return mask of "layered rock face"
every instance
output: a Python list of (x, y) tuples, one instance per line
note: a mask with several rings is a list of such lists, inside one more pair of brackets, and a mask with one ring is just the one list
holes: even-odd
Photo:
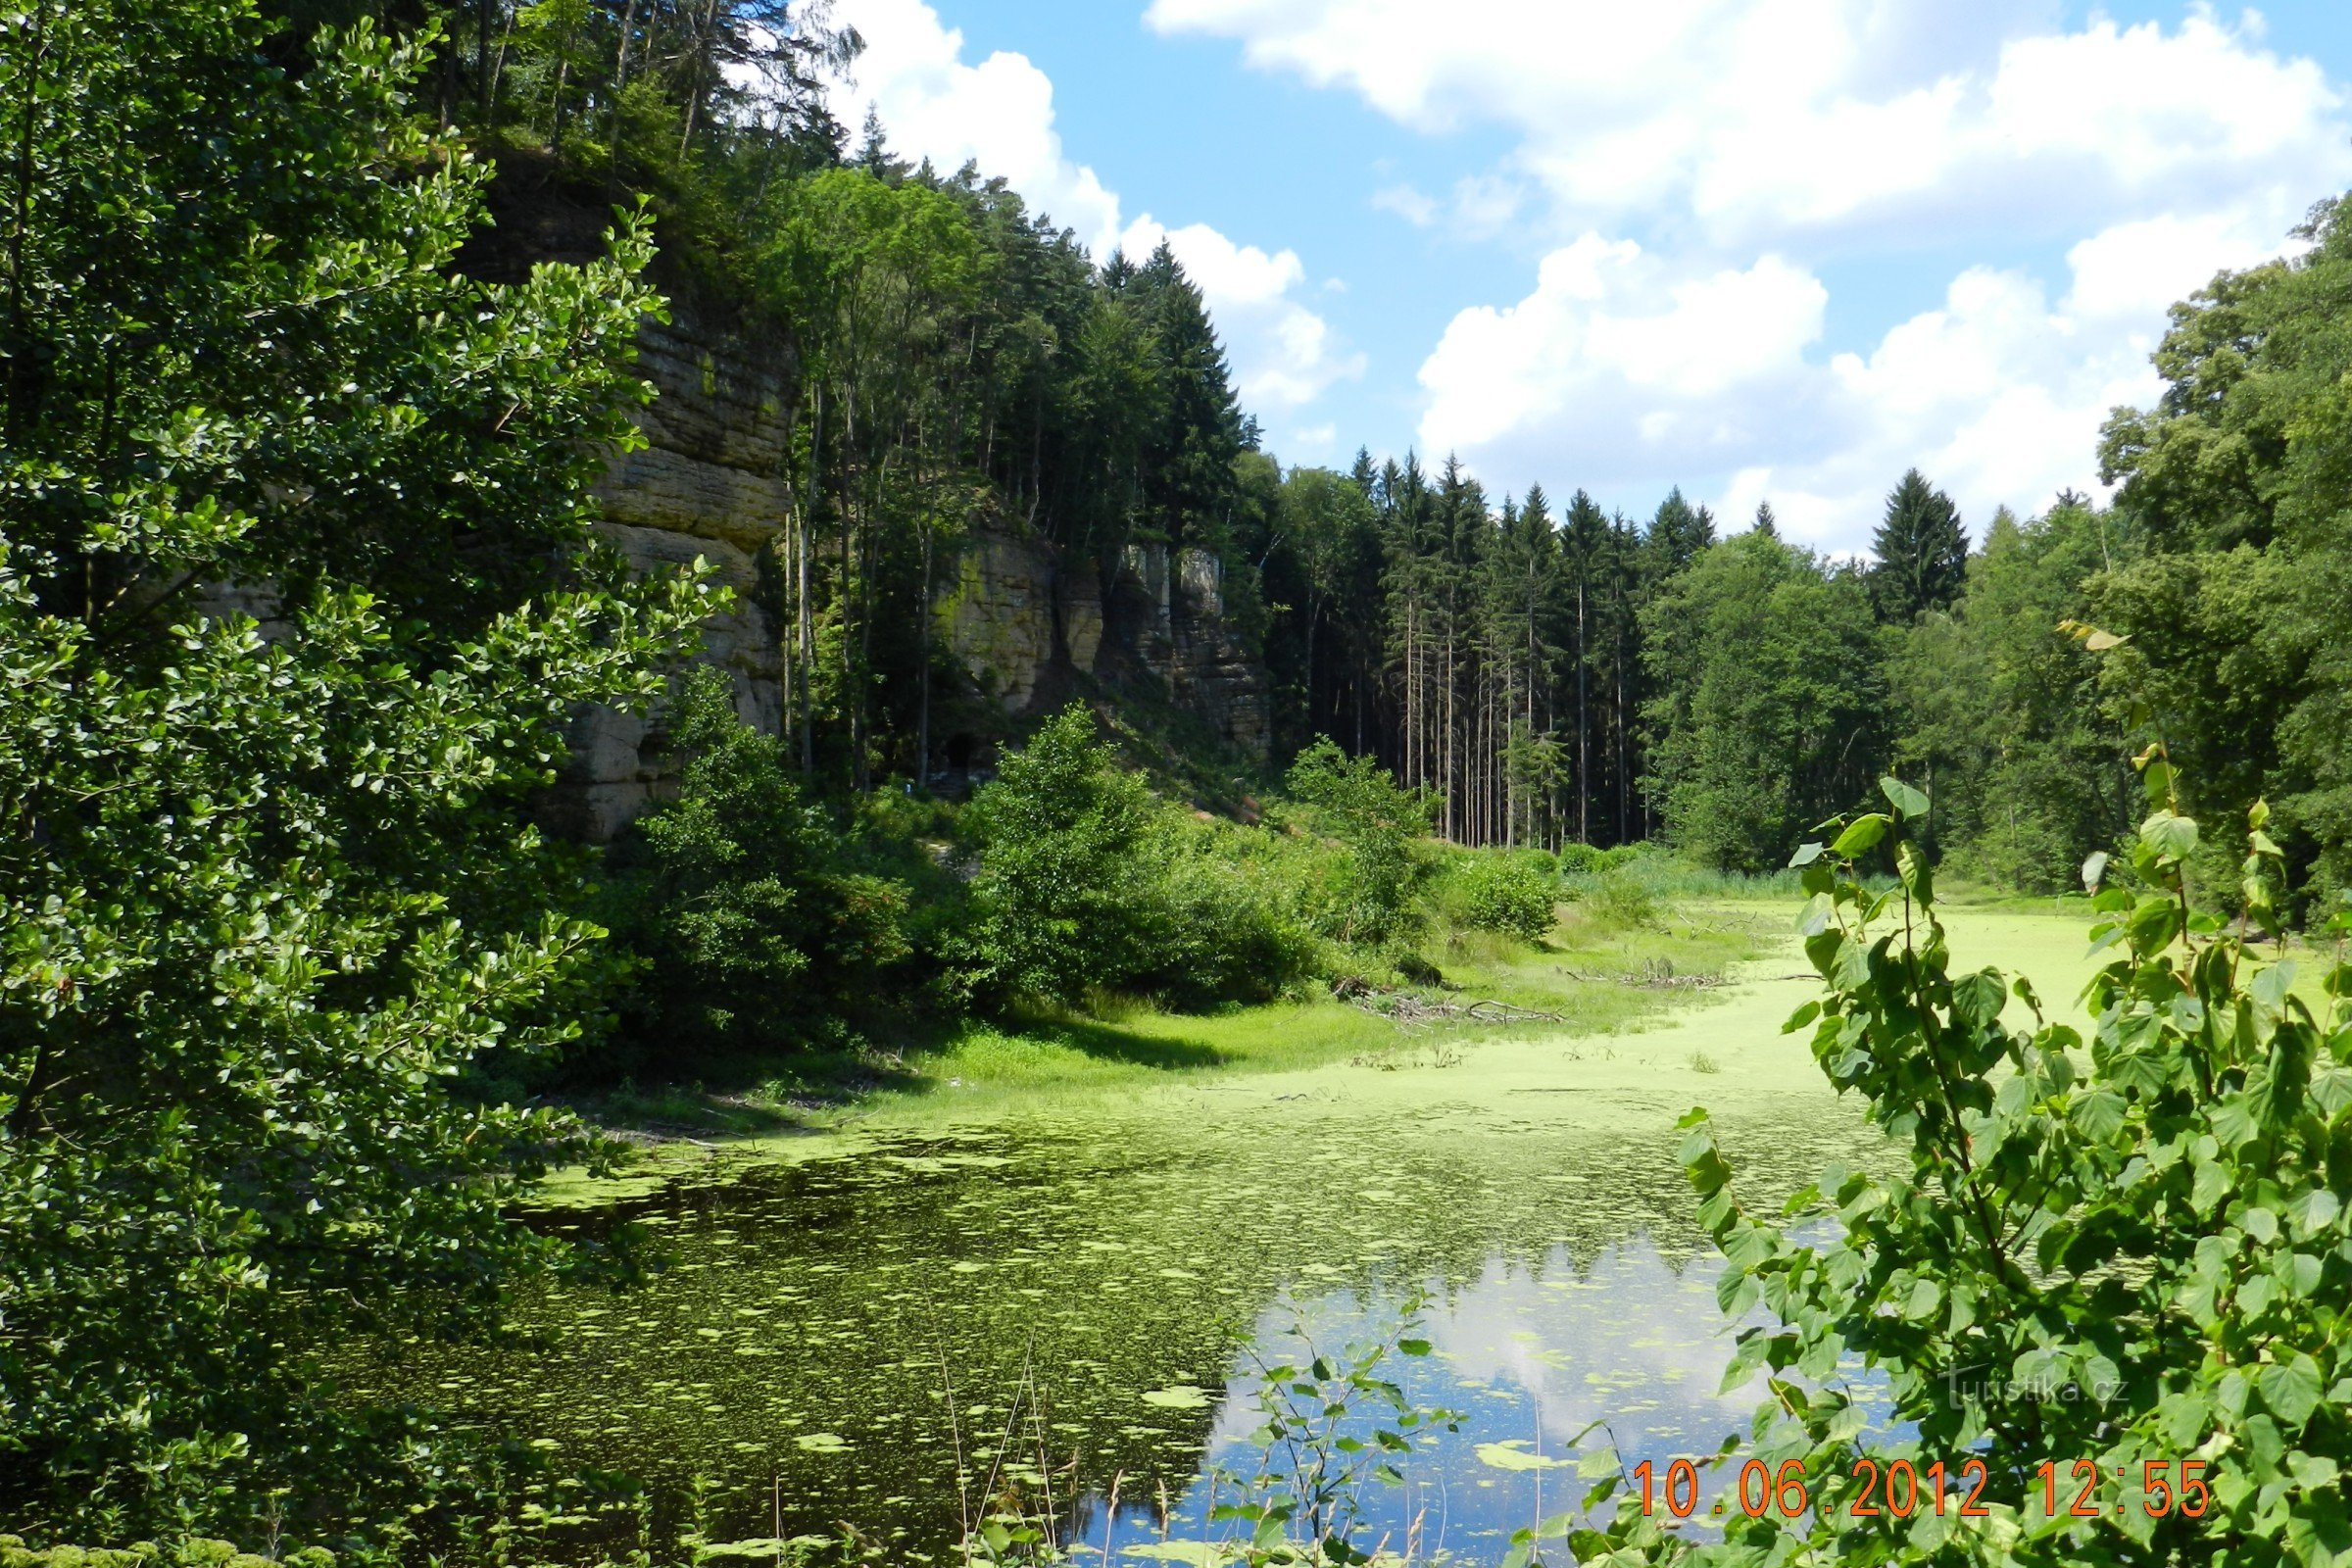
[(1222, 562), (1211, 552), (1190, 548), (1176, 553), (1170, 622), (1175, 657), (1168, 680), (1180, 703), (1200, 712), (1226, 740), (1262, 759), (1270, 743), (1270, 705), (1266, 672), (1249, 656), (1225, 611)]
[[(760, 551), (783, 532), (789, 500), (779, 473), (790, 432), (783, 396), (792, 368), (781, 359), (756, 359), (680, 313), (669, 326), (649, 322), (641, 332), (639, 370), (660, 392), (639, 419), (649, 445), (615, 457), (598, 490), (605, 517), (599, 529), (638, 570), (690, 564), (699, 555), (712, 565), (716, 581), (734, 590), (734, 611), (705, 623), (703, 658), (733, 674), (739, 714), (766, 733), (776, 733), (782, 721), (782, 629), (761, 602)], [(594, 842), (606, 842), (662, 796), (672, 772), (660, 735), (641, 717), (595, 708), (574, 720), (572, 763), (543, 808), (553, 828)]]
[[(705, 626), (703, 657), (733, 674), (738, 711), (749, 723), (774, 734), (783, 721), (783, 627), (762, 604), (762, 550), (783, 533), (790, 500), (779, 474), (790, 432), (785, 399), (793, 368), (782, 358), (760, 359), (681, 310), (670, 326), (648, 323), (641, 340), (640, 371), (661, 394), (640, 418), (648, 446), (616, 457), (599, 487), (605, 536), (641, 571), (706, 559), (737, 596), (734, 611)], [(1055, 671), (1107, 675), (1121, 659), (1159, 677), (1179, 706), (1198, 711), (1230, 744), (1262, 755), (1268, 742), (1267, 684), (1225, 616), (1221, 565), (1209, 552), (1137, 546), (1106, 588), (1090, 563), (1068, 569), (1046, 542), (1002, 528), (982, 528), (943, 576), (935, 633), (965, 673), (972, 695), (1015, 721), (1049, 705)], [(542, 808), (552, 828), (595, 843), (607, 840), (665, 795), (674, 773), (662, 735), (645, 720), (594, 709), (573, 723), (573, 761)]]
[(1062, 570), (1046, 543), (999, 531), (981, 531), (966, 548), (960, 580), (941, 604), (941, 637), (982, 694), (1000, 704), (1008, 715), (1026, 716), (1040, 707), (1039, 690), (1051, 671), (1062, 667), (1111, 679), (1125, 666), (1137, 667), (1161, 681), (1177, 705), (1200, 715), (1225, 742), (1261, 757), (1270, 742), (1266, 674), (1252, 662), (1224, 612), (1222, 564), (1208, 551), (1140, 544), (1127, 549), (1106, 594), (1092, 569)]

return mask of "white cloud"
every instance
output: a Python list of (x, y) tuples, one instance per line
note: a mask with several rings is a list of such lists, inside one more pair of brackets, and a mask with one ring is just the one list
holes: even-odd
[(1312, 402), (1335, 381), (1362, 373), (1364, 359), (1340, 347), (1327, 321), (1298, 299), (1307, 289), (1304, 268), (1296, 252), (1238, 244), (1204, 223), (1167, 229), (1149, 214), (1125, 220), (1120, 200), (1090, 167), (1071, 161), (1055, 128), (1052, 80), (1023, 55), (1002, 51), (969, 65), (961, 31), (947, 27), (924, 0), (843, 0), (836, 17), (858, 28), (867, 47), (834, 96), (836, 116), (856, 127), (870, 107), (879, 115), (895, 151), (952, 171), (973, 161), (985, 174), (1004, 176), (1030, 206), (1073, 230), (1099, 258), (1117, 245), (1140, 257), (1165, 237), (1202, 293), (1229, 352), (1246, 405), (1285, 411)]
[(2241, 213), (2215, 212), (2194, 217), (2159, 217), (2116, 224), (2073, 246), (2068, 255), (2074, 282), (2065, 304), (2071, 314), (2089, 318), (2132, 317), (2161, 321), (2168, 306), (2201, 287), (2223, 269), (2241, 269), (2279, 252), (2278, 237)]
[[(1632, 242), (1588, 235), (1544, 259), (1534, 293), (1507, 309), (1476, 308), (1458, 313), (1420, 372), (1428, 402), (1419, 434), (1432, 451), (1456, 451), (1490, 482), (1516, 489), (1537, 478), (1570, 476), (1598, 490), (1645, 494), (1704, 473), (1722, 476), (1713, 497), (1728, 525), (1739, 525), (1769, 496), (1786, 534), (1845, 554), (1864, 550), (1886, 487), (1906, 466), (1919, 466), (1980, 524), (1999, 504), (2037, 509), (2064, 487), (2094, 489), (2096, 430), (2115, 404), (2147, 402), (2158, 388), (2147, 363), (2163, 318), (2110, 309), (2145, 281), (2110, 260), (2143, 235), (2102, 236), (2076, 248), (2075, 287), (2055, 306), (2040, 282), (2025, 272), (1972, 267), (1953, 279), (1940, 306), (1897, 323), (1867, 353), (1815, 354), (1827, 292), (1811, 272), (1769, 255), (1743, 270), (1681, 271)], [(2204, 279), (2192, 255), (2154, 286), (2176, 293)]]
[(1594, 0), (1457, 0), (1438, 26), (1418, 0), (1152, 0), (1147, 19), (1158, 30), (1235, 37), (1252, 64), (1352, 91), (1400, 123), (1431, 131), (1490, 121), (1519, 133), (1511, 164), (1548, 189), (1568, 233), (1642, 216), (1693, 217), (1714, 243), (1758, 249), (1820, 230), (1909, 243), (1962, 238), (1994, 222), (2013, 235), (2127, 220), (2156, 198), (2175, 211), (2260, 203), (2278, 229), (2316, 192), (2352, 175), (2341, 97), (2310, 60), (2285, 60), (2264, 48), (2260, 19), (2249, 13), (2232, 26), (2200, 7), (2172, 28), (2095, 19), (2075, 32), (2051, 31), (2048, 0), (1977, 0), (1968, 7), (1922, 6), (1915, 0), (1652, 0), (1635, 7)]
[(1273, 450), (1288, 464), (1329, 462), (1339, 455), (1339, 431), (1335, 422), (1327, 422), (1298, 427), (1281, 432)]
[[(1490, 482), (1515, 488), (1536, 477), (1656, 495), (1675, 479), (1711, 485), (1729, 521), (1769, 494), (1787, 530), (1838, 550), (1862, 549), (1889, 480), (1917, 463), (1981, 520), (1997, 503), (2031, 507), (2094, 478), (2096, 430), (2112, 405), (2154, 396), (2147, 357), (2165, 328), (2164, 308), (2229, 268), (2269, 256), (2314, 196), (2352, 182), (2347, 99), (2314, 62), (2271, 50), (2260, 16), (2192, 3), (2175, 24), (2063, 23), (2057, 0), (1455, 0), (1439, 26), (1416, 0), (1152, 0), (1147, 20), (1160, 31), (1235, 38), (1251, 65), (1351, 93), (1403, 125), (1435, 133), (1478, 123), (1503, 127), (1515, 144), (1496, 166), (1459, 181), (1449, 205), (1423, 198), (1422, 220), (1477, 234), (1512, 221), (1505, 200), (1532, 186), (1549, 252), (1525, 299), (1459, 311), (1422, 366), (1421, 440), (1436, 452), (1456, 447)], [(2066, 255), (2059, 286), (2016, 267), (1958, 267), (1940, 305), (1849, 343), (1821, 343), (1827, 295), (1814, 268), (1864, 261), (1899, 277), (1920, 254), (1967, 256), (1997, 233), (2005, 247)]]
[(1429, 227), (1435, 222), (1440, 213), (1439, 203), (1410, 184), (1399, 183), (1380, 188), (1371, 196), (1371, 205), (1377, 209), (1393, 212), (1417, 227)]
[(1535, 292), (1509, 308), (1477, 307), (1457, 314), (1419, 373), (1428, 401), (1419, 435), (1432, 452), (1452, 451), (1505, 469), (1520, 470), (1540, 452), (1553, 475), (1634, 464), (1642, 472), (1668, 452), (1696, 468), (1717, 469), (1747, 458), (1771, 435), (1772, 394), (1798, 392), (1807, 375), (1802, 351), (1820, 336), (1827, 292), (1813, 275), (1768, 255), (1748, 269), (1679, 276), (1634, 242), (1588, 234), (1543, 261)]
[(852, 74), (834, 93), (834, 112), (855, 130), (870, 108), (879, 115), (894, 148), (903, 156), (927, 158), (949, 172), (975, 161), (986, 174), (1004, 176), (1035, 210), (1045, 211), (1099, 252), (1120, 232), (1120, 204), (1092, 168), (1069, 161), (1054, 126), (1052, 80), (1023, 55), (999, 51), (977, 65), (965, 63), (963, 34), (944, 26), (934, 9), (920, 0), (850, 0), (836, 11), (838, 20), (855, 25), (867, 44)]
[(1271, 254), (1255, 246), (1239, 245), (1207, 224), (1193, 224), (1168, 231), (1147, 214), (1121, 233), (1120, 242), (1131, 256), (1144, 257), (1165, 239), (1188, 274), (1199, 287), (1230, 353), (1238, 390), (1246, 408), (1261, 413), (1291, 412), (1314, 401), (1337, 380), (1362, 375), (1365, 357), (1343, 349), (1326, 320), (1296, 298), (1306, 282), (1302, 261), (1290, 249)]

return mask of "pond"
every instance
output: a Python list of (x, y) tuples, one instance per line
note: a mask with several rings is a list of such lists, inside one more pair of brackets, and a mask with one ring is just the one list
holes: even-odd
[(563, 1291), (525, 1304), (536, 1346), (422, 1358), (398, 1370), (415, 1392), (551, 1447), (567, 1464), (622, 1469), (676, 1492), (700, 1485), (706, 1532), (716, 1542), (857, 1538), (848, 1554), (949, 1561), (968, 1518), (1008, 1486), (1034, 1499), (1050, 1489), (1090, 1544), (1123, 1555), (1200, 1535), (1208, 1467), (1254, 1426), (1254, 1368), (1301, 1325), (1321, 1343), (1391, 1333), (1413, 1300), (1431, 1355), (1396, 1364), (1413, 1398), (1463, 1412), (1462, 1428), (1409, 1460), (1409, 1490), (1375, 1489), (1363, 1539), (1406, 1532), (1470, 1563), (1498, 1560), (1511, 1533), (1570, 1500), (1566, 1475), (1540, 1465), (1598, 1421), (1628, 1463), (1708, 1453), (1753, 1410), (1754, 1392), (1718, 1393), (1732, 1339), (1714, 1299), (1715, 1256), (1693, 1223), (1674, 1121), (1695, 1102), (1709, 1104), (1745, 1197), (1772, 1201), (1877, 1141), (1777, 1023), (1805, 995), (1784, 956), (1753, 967), (1748, 981), (1645, 1032), (1583, 1041), (1522, 1034), (1259, 1077), (1184, 1076), (1143, 1094), (1069, 1099), (965, 1125), (949, 1106), (907, 1123), (721, 1153), (623, 1200), (551, 1220), (586, 1229), (633, 1220), (660, 1233), (671, 1263), (650, 1286), (618, 1296)]

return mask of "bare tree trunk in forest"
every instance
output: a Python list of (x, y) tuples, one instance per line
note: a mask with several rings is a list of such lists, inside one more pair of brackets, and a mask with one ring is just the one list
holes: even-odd
[(845, 410), (845, 466), (844, 501), (840, 517), (841, 579), (836, 593), (841, 634), (842, 708), (849, 730), (853, 789), (863, 791), (863, 743), (860, 720), (862, 694), (856, 667), (858, 643), (853, 635), (853, 618), (857, 612), (854, 526), (862, 474), (857, 464), (858, 440), (857, 372), (853, 369)]
[[(631, 40), (639, 0), (625, 0), (618, 39), (608, 136), (610, 147), (607, 173), (609, 190), (616, 190), (620, 178), (624, 136), (622, 101), (628, 80)], [(657, 17), (649, 13), (645, 53), (651, 60)]]
[[(793, 600), (793, 538), (800, 530), (800, 506), (794, 502), (783, 520), (783, 548), (776, 553), (776, 576), (783, 579), (783, 614), (788, 624), (800, 618), (800, 608)], [(795, 664), (798, 661), (793, 654), (793, 632), (785, 631), (775, 639), (783, 658), (783, 730), (777, 741), (783, 741), (783, 750), (793, 750), (793, 705), (800, 697), (800, 690), (795, 684)]]
[(1309, 735), (1317, 733), (1315, 700), (1315, 635), (1319, 610), (1315, 593), (1311, 589), (1308, 595), (1305, 633), (1305, 709)]
[(1580, 841), (1590, 843), (1590, 723), (1588, 698), (1589, 662), (1587, 636), (1587, 591), (1580, 568), (1577, 601), (1577, 619), (1578, 831)]
[(1363, 755), (1365, 708), (1360, 668), (1351, 674), (1351, 680), (1354, 713), (1354, 755)]
[[(503, 69), (515, 23), (515, 14), (510, 11), (491, 64), (491, 113), (494, 119), (497, 112), (499, 89), (503, 82)], [(562, 109), (563, 78), (568, 64), (570, 37), (567, 33), (563, 60), (560, 64), (557, 96), (557, 114), (560, 124)]]
[(933, 581), (934, 541), (931, 528), (925, 526), (922, 536), (922, 575), (921, 615), (917, 644), (920, 668), (916, 759), (916, 783), (918, 789), (927, 789), (930, 775), (932, 672), (931, 640), (934, 590)]
[(813, 712), (811, 689), (814, 669), (810, 561), (815, 509), (821, 501), (825, 392), (821, 378), (816, 388), (811, 445), (808, 504), (804, 510), (798, 540), (797, 592), (799, 656), (802, 664), (800, 744), (802, 771), (806, 777), (813, 775)]
[(1420, 783), (1419, 745), (1417, 728), (1418, 654), (1416, 639), (1417, 600), (1408, 596), (1406, 611), (1404, 713), (1403, 717), (1404, 782), (1407, 789), (1417, 789)]
[(684, 120), (678, 155), (682, 159), (688, 151), (703, 99), (710, 89), (711, 56), (714, 49), (715, 18), (718, 0), (708, 0), (699, 39), (688, 46), (699, 51), (689, 74)]
[[(1523, 727), (1526, 743), (1532, 749), (1535, 743), (1535, 696), (1541, 664), (1537, 658), (1538, 643), (1531, 620), (1530, 665), (1523, 695)], [(1541, 843), (1543, 837), (1539, 823), (1538, 801), (1531, 798), (1527, 804), (1528, 818), (1527, 826), (1530, 842)]]
[(1444, 701), (1442, 746), (1439, 760), (1442, 771), (1445, 836), (1458, 841), (1459, 835), (1456, 825), (1455, 732), (1456, 727), (1454, 653), (1451, 624), (1447, 628), (1444, 658)]
[(476, 0), (476, 93), (478, 121), (485, 131), (489, 128), (491, 114), (491, 85), (490, 59), (495, 0)]
[(1621, 639), (1615, 672), (1616, 695), (1615, 715), (1617, 757), (1617, 779), (1619, 844), (1631, 840), (1631, 821), (1630, 814), (1632, 784), (1629, 774), (1630, 762), (1630, 739), (1627, 713), (1622, 643)]

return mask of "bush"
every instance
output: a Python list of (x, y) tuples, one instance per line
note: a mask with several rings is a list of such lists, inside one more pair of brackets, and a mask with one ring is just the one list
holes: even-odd
[(980, 871), (973, 888), (977, 918), (967, 955), (984, 989), (1073, 1004), (1094, 987), (1119, 988), (1155, 963), (1146, 939), (1151, 917), (1145, 837), (1154, 807), (1142, 779), (1122, 768), (1110, 747), (1097, 743), (1094, 716), (1083, 705), (1074, 704), (1043, 726), (1025, 748), (1005, 758), (997, 778), (977, 792), (969, 819), (981, 852)]
[(1347, 758), (1331, 740), (1321, 737), (1297, 758), (1286, 780), (1291, 794), (1313, 809), (1316, 827), (1345, 843), (1352, 853), (1346, 867), (1329, 881), (1317, 915), (1323, 933), (1353, 945), (1382, 946), (1408, 940), (1421, 924), (1414, 898), (1424, 868), (1413, 853), (1413, 840), (1429, 828), (1429, 803), (1398, 788), (1385, 768), (1373, 757)]
[(1159, 862), (1149, 900), (1150, 958), (1129, 983), (1176, 1008), (1195, 1009), (1224, 1003), (1268, 1001), (1328, 968), (1323, 946), (1302, 914), (1298, 885), (1264, 856), (1250, 853), (1268, 834), (1224, 825), (1213, 829), (1171, 820), (1157, 837), (1154, 852)]
[(1606, 870), (1594, 880), (1585, 898), (1586, 908), (1596, 918), (1612, 925), (1631, 927), (1653, 924), (1659, 915), (1659, 902), (1644, 879), (1629, 868), (1617, 867)]
[(1473, 852), (1459, 858), (1447, 873), (1440, 897), (1446, 913), (1457, 926), (1502, 934), (1532, 943), (1550, 930), (1555, 920), (1555, 879), (1544, 862), (1530, 856), (1493, 850)]
[(911, 959), (908, 890), (903, 882), (848, 861), (845, 839), (821, 809), (805, 802), (782, 743), (745, 724), (734, 712), (731, 676), (708, 665), (690, 673), (671, 719), (673, 745), (687, 757), (677, 801), (643, 819), (616, 853), (615, 927), (641, 961), (631, 1004), (641, 1014), (637, 1026), (657, 1039), (710, 1047), (767, 1048), (798, 1045), (833, 1032), (836, 1019), (870, 1007), (885, 979)]
[(1556, 857), (1558, 871), (1564, 882), (1573, 879), (1596, 876), (1606, 865), (1606, 852), (1592, 845), (1579, 842), (1570, 842), (1562, 845)]
[[(1860, 1096), (1895, 1150), (1900, 1174), (1879, 1177), (1880, 1159), (1833, 1171), (1780, 1214), (1747, 1210), (1700, 1111), (1684, 1154), (1706, 1223), (1728, 1260), (1718, 1292), (1728, 1313), (1769, 1324), (1742, 1331), (1730, 1377), (1771, 1372), (1751, 1449), (1771, 1470), (1801, 1465), (1815, 1505), (1804, 1517), (1731, 1518), (1720, 1545), (1677, 1542), (1626, 1505), (1606, 1532), (1570, 1533), (1578, 1560), (1860, 1565), (2340, 1563), (2349, 1538), (2340, 1468), (2352, 1460), (2351, 1349), (2340, 1306), (2352, 1294), (2352, 964), (2329, 965), (2319, 1009), (2296, 991), (2291, 960), (2263, 961), (2255, 941), (2278, 928), (2284, 866), (2256, 804), (2245, 863), (2246, 923), (2192, 911), (2182, 872), (2199, 843), (2160, 747), (2143, 760), (2150, 810), (2132, 854), (2140, 888), (2098, 893), (2092, 941), (2117, 953), (2085, 992), (2095, 1034), (2044, 1019), (2031, 986), (1990, 969), (1961, 973), (1938, 921), (1927, 860), (1911, 835), (1926, 798), (1888, 780), (1889, 811), (1855, 818), (1832, 846), (1799, 851), (1809, 895), (1800, 929), (1827, 990), (1792, 1017), (1833, 1085)], [(1984, 1466), (1984, 1516), (1854, 1517), (1849, 1479), (1861, 1460)], [(1856, 875), (1855, 859), (1893, 839), (1900, 890), (1890, 902)], [(1838, 1369), (1858, 1362), (1877, 1371), (1888, 1408), (1864, 1410)], [(2096, 1514), (2069, 1511), (2086, 1475)], [(2012, 1001), (2034, 1019), (2030, 1029), (2003, 1025)]]

